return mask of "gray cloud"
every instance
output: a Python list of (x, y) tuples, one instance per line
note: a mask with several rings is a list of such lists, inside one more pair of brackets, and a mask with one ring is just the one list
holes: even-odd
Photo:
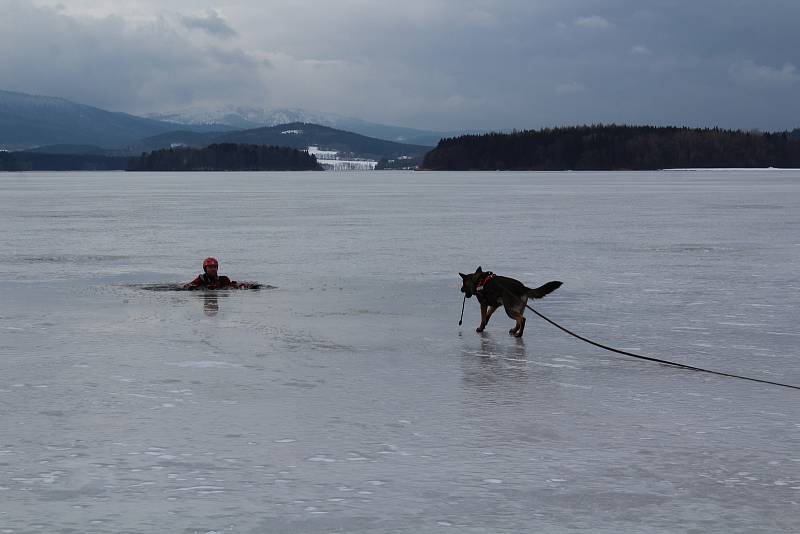
[(238, 35), (216, 11), (210, 10), (204, 17), (190, 16), (182, 16), (180, 20), (184, 27), (191, 29), (199, 29), (211, 35), (224, 39), (229, 39)]
[[(800, 99), (796, 98), (800, 60), (800, 33), (793, 27), (800, 18), (800, 4), (796, 0), (669, 2), (650, 0), (583, 0), (575, 3), (556, 0), (406, 0), (401, 3), (372, 0), (352, 0), (334, 5), (320, 0), (269, 1), (242, 0), (224, 3), (224, 20), (209, 1), (177, 0), (169, 5), (183, 14), (164, 12), (156, 0), (131, 0), (117, 16), (119, 5), (109, 0), (74, 0), (80, 9), (35, 8), (20, 1), (0, 0), (0, 49), (25, 52), (0, 54), (0, 88), (62, 96), (88, 103), (130, 111), (154, 111), (194, 105), (235, 104), (309, 108), (383, 122), (429, 128), (532, 128), (544, 126), (604, 122), (776, 129), (800, 127)], [(195, 9), (207, 10), (202, 18), (189, 15)]]
[(120, 17), (112, 16), (99, 18), (71, 16), (58, 9), (31, 6), (21, 2), (0, 1), (4, 16), (0, 21), (0, 50), (16, 52), (0, 54), (0, 88), (64, 97), (83, 103), (116, 110), (143, 112), (165, 107), (184, 106), (193, 103), (218, 102), (220, 97), (250, 103), (261, 103), (269, 91), (258, 65), (258, 59), (235, 47), (221, 48), (193, 41), (181, 31), (181, 25), (163, 16), (143, 23), (132, 23)]
[(595, 15), (591, 16), (577, 18), (574, 22), (575, 26), (583, 27), (588, 28), (597, 28), (604, 29), (614, 27), (609, 21), (602, 17)]
[(793, 64), (787, 63), (780, 68), (775, 68), (765, 65), (759, 65), (750, 60), (744, 60), (731, 65), (729, 72), (733, 80), (746, 84), (763, 85), (767, 86), (776, 85), (797, 84), (800, 80), (800, 74), (797, 69)]

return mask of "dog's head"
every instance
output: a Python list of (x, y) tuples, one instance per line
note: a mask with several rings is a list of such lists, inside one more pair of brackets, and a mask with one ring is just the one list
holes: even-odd
[(466, 298), (471, 298), (475, 294), (476, 290), (476, 286), (483, 272), (480, 266), (478, 266), (475, 272), (476, 273), (468, 274), (459, 273), (462, 279), (462, 283), (461, 292), (465, 294)]

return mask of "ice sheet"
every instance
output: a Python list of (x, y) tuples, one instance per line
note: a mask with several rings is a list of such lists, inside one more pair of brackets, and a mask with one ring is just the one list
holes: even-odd
[[(583, 336), (642, 354), (765, 379), (800, 384), (800, 269), (800, 172), (771, 170), (643, 173), (110, 173), (0, 174), (0, 509), (1, 532), (575, 532), (795, 532), (800, 530), (800, 398), (798, 392), (630, 360), (572, 339), (530, 314), (523, 340), (508, 337), (511, 321), (500, 311), (479, 336), (477, 302), (468, 301), (462, 328), (457, 325), (461, 304), (459, 271), (486, 269), (535, 285), (562, 279), (564, 286), (533, 306)], [(194, 278), (208, 255), (220, 258), (222, 274), (276, 286), (268, 291), (177, 292), (144, 290), (140, 285), (180, 284)]]

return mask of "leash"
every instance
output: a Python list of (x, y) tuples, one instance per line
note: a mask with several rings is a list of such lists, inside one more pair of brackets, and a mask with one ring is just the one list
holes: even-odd
[(754, 378), (697, 367), (656, 358), (640, 355), (610, 347), (596, 342), (579, 335), (560, 325), (534, 309), (526, 303), (525, 306), (531, 311), (544, 320), (568, 334), (585, 342), (603, 349), (609, 351), (644, 360), (655, 362), (684, 369), (707, 373), (734, 378), (800, 390), (800, 386), (793, 385), (766, 380)]
[[(526, 303), (525, 307), (544, 320), (568, 334), (580, 340), (608, 351), (624, 355), (643, 360), (650, 361), (679, 368), (733, 378), (783, 387), (800, 390), (800, 386), (793, 385), (772, 381), (706, 369), (661, 359), (641, 355), (613, 348), (581, 336), (562, 326), (539, 312)], [(495, 281), (505, 293), (512, 295), (497, 279)], [(462, 306), (462, 319), (463, 317), (463, 304)]]

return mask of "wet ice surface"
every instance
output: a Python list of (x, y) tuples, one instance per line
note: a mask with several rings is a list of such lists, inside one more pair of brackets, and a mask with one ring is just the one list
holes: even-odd
[[(470, 300), (460, 329), (460, 272), (481, 267), (537, 285), (556, 278), (566, 284), (534, 307), (588, 338), (642, 354), (769, 380), (800, 384), (800, 173), (791, 170), (641, 173), (465, 173), (0, 174), (0, 410), (0, 532), (321, 532), (796, 532), (800, 527), (800, 392), (636, 361), (580, 343), (530, 314), (523, 341), (507, 336), (512, 321), (498, 311), (483, 336), (475, 333), (479, 306)], [(212, 254), (221, 259), (221, 273), (278, 287), (259, 291), (184, 292), (146, 291), (136, 284), (178, 284), (196, 277), (201, 259)]]

